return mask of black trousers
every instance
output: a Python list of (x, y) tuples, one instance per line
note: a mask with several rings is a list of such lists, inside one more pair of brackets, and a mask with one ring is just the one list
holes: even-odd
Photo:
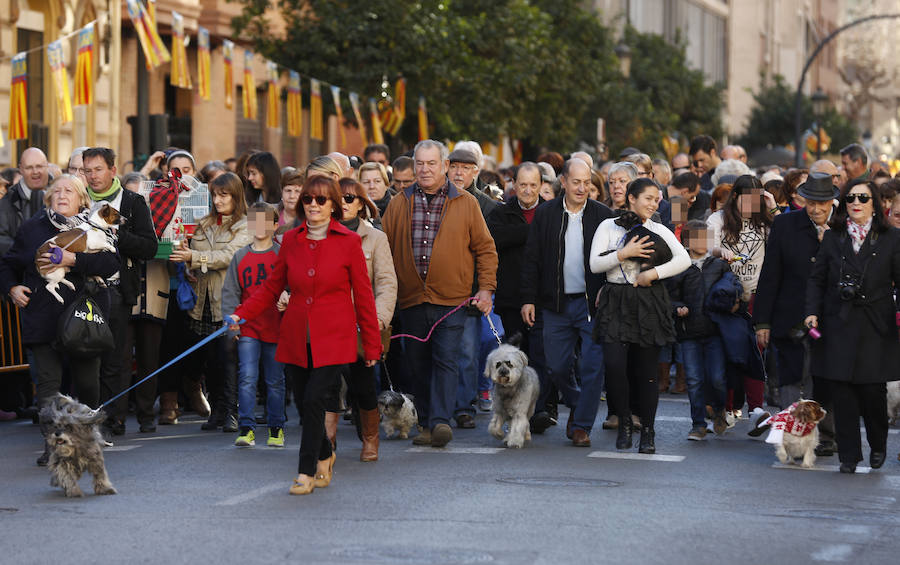
[[(160, 366), (159, 357), (161, 339), (164, 326), (161, 322), (144, 319), (136, 319), (128, 324), (125, 345), (125, 350), (129, 352), (133, 349), (137, 367), (135, 382), (145, 377), (155, 370)], [(134, 390), (137, 418), (140, 423), (152, 423), (154, 419), (153, 407), (157, 394), (157, 377), (153, 377), (142, 384)], [(129, 372), (131, 366), (127, 366)]]
[(339, 394), (341, 369), (344, 365), (332, 365), (321, 367), (306, 368), (286, 363), (284, 372), (291, 375), (294, 385), (294, 394), (298, 404), (302, 403), (302, 430), (299, 454), (298, 473), (315, 477), (317, 461), (330, 458), (332, 452), (331, 444), (325, 433), (325, 411), (331, 399)]
[(835, 426), (839, 457), (842, 463), (855, 464), (863, 459), (859, 422), (861, 416), (865, 425), (867, 439), (871, 450), (877, 452), (885, 452), (888, 435), (888, 423), (886, 401), (886, 383), (860, 384), (836, 381), (830, 381), (835, 414)]
[[(226, 334), (213, 339), (193, 355), (199, 355), (200, 366), (195, 365), (195, 380), (199, 379), (200, 370), (205, 377), (208, 394), (211, 406), (223, 416), (230, 414), (237, 416), (237, 342)], [(189, 332), (193, 337), (191, 343), (196, 343), (207, 337)]]
[(354, 363), (345, 366), (342, 372), (347, 383), (349, 400), (351, 405), (354, 409), (373, 410), (377, 408), (376, 384), (374, 367), (366, 367), (364, 361), (359, 360)]
[(610, 408), (619, 418), (619, 422), (630, 420), (632, 412), (631, 406), (632, 391), (636, 392), (642, 426), (653, 429), (658, 404), (659, 392), (657, 381), (657, 367), (660, 351), (660, 346), (642, 347), (635, 343), (603, 343), (604, 364), (606, 372), (605, 376)]
[[(165, 330), (161, 340), (159, 358), (163, 364), (168, 362), (186, 349), (192, 343), (192, 333), (188, 328), (188, 315), (178, 307), (173, 291), (168, 302)], [(184, 378), (189, 378), (196, 381), (201, 380), (200, 364), (197, 360), (199, 353), (195, 353), (159, 374), (159, 392), (179, 392)]]
[[(100, 400), (104, 402), (125, 390), (131, 384), (132, 348), (126, 345), (127, 331), (131, 313), (131, 306), (124, 302), (119, 286), (110, 286), (108, 290), (109, 300), (107, 315), (115, 344), (114, 349), (105, 353), (101, 356), (100, 377)], [(120, 397), (105, 409), (109, 419), (124, 422), (127, 416), (128, 408), (128, 394)]]
[(97, 408), (99, 404), (99, 383), (100, 357), (82, 358), (65, 356), (49, 344), (34, 344), (29, 346), (32, 353), (37, 375), (37, 407), (43, 407), (51, 396), (59, 392), (61, 387), (64, 367), (68, 368), (74, 385), (74, 392), (80, 402), (92, 408)]

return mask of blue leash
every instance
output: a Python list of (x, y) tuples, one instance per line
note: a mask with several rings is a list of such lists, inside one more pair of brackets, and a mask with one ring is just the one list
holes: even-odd
[(100, 405), (96, 410), (99, 410), (110, 404), (122, 396), (126, 394), (143, 383), (192, 353), (226, 332), (228, 329), (228, 324), (224, 326), (203, 339), (164, 365), (134, 384), (110, 399)]

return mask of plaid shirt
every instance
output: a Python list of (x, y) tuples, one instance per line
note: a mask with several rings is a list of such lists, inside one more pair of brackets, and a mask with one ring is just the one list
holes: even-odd
[(440, 226), (443, 208), (447, 198), (448, 190), (448, 183), (444, 185), (429, 202), (424, 191), (416, 185), (412, 195), (412, 213), (411, 228), (412, 250), (417, 270), (422, 280), (426, 280), (427, 273), (435, 239)]

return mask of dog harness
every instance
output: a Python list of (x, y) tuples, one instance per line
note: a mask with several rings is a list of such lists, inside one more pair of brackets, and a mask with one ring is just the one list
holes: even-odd
[(811, 434), (818, 424), (815, 422), (799, 422), (794, 416), (794, 411), (799, 403), (793, 403), (789, 408), (778, 413), (766, 420), (761, 425), (767, 424), (771, 426), (770, 432), (765, 443), (775, 444), (782, 443), (785, 432), (798, 437), (803, 437)]

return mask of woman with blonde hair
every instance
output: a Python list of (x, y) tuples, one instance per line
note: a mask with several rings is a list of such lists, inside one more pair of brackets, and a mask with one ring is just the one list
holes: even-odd
[(307, 165), (306, 170), (307, 179), (316, 176), (326, 176), (338, 181), (343, 177), (343, 172), (337, 162), (330, 157), (323, 155), (315, 158)]

